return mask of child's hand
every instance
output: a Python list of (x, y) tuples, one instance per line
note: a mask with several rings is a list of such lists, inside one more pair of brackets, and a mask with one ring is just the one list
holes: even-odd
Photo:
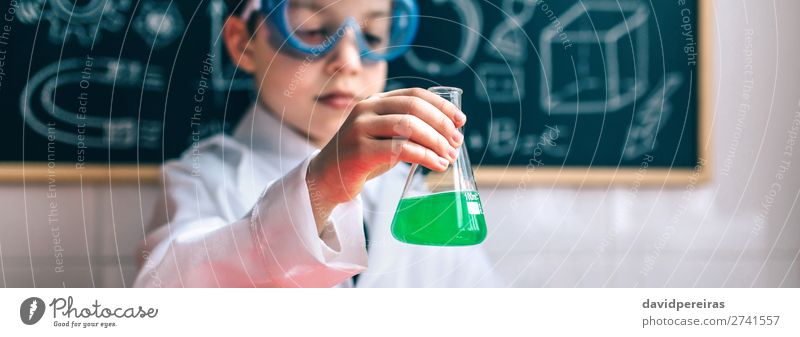
[(366, 181), (385, 172), (401, 161), (420, 164), (436, 171), (444, 171), (455, 159), (456, 149), (463, 141), (463, 135), (457, 130), (466, 122), (466, 117), (454, 104), (431, 92), (420, 88), (410, 88), (376, 94), (356, 104), (347, 119), (334, 137), (309, 164), (307, 180), (315, 217), (319, 228), (321, 219), (327, 219), (332, 208), (355, 197), (361, 190)]

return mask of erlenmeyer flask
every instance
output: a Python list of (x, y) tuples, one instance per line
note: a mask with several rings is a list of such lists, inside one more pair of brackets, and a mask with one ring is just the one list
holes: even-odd
[[(405, 185), (403, 193), (392, 222), (392, 235), (400, 241), (413, 244), (444, 246), (463, 246), (481, 243), (486, 238), (486, 226), (482, 206), (465, 146), (462, 144), (458, 149), (457, 159), (444, 173), (430, 172), (425, 176), (418, 164), (413, 164)], [(460, 110), (462, 90), (458, 88), (437, 86), (427, 89), (454, 103)], [(463, 133), (463, 129), (458, 130)]]

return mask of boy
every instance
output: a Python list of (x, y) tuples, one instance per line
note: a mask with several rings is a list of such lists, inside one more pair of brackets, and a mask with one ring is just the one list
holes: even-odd
[(158, 206), (140, 255), (140, 269), (134, 286), (267, 287), (403, 287), (498, 286), (486, 257), (479, 247), (435, 247), (407, 245), (392, 238), (389, 228), (409, 167), (399, 162), (416, 163), (441, 172), (455, 159), (455, 150), (464, 140), (457, 128), (465, 124), (466, 116), (449, 102), (421, 88), (381, 92), (386, 82), (387, 61), (403, 52), (415, 33), (416, 3), (411, 0), (229, 0), (230, 15), (222, 32), (227, 50), (240, 69), (253, 75), (256, 101), (231, 136), (215, 136), (199, 144), (200, 156), (188, 154), (163, 166), (164, 202)]

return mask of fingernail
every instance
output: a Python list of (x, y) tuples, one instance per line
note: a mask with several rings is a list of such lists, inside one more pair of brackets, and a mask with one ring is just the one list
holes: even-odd
[(457, 156), (457, 150), (454, 148), (450, 148), (452, 149), (449, 149), (448, 153), (450, 157), (453, 161), (455, 161)]
[(440, 158), (439, 161), (442, 167), (447, 168), (449, 164), (449, 161), (443, 158)]
[(460, 144), (463, 139), (463, 135), (458, 131), (455, 131), (451, 138), (455, 143)]
[(456, 114), (456, 121), (460, 123), (464, 123), (466, 120), (466, 116), (463, 112), (459, 110)]

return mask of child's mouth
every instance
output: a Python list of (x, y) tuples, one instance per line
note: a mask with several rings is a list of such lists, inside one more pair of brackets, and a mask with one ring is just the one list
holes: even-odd
[(346, 109), (352, 105), (356, 102), (354, 95), (344, 92), (332, 92), (317, 97), (317, 101), (327, 106), (338, 110), (342, 110)]

